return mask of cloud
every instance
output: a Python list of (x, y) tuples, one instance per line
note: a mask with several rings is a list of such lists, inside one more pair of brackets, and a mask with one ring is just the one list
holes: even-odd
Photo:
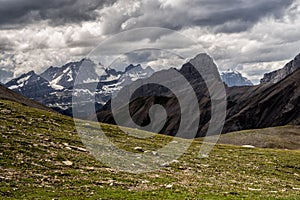
[[(222, 32), (229, 33), (246, 31), (262, 19), (262, 18), (271, 16), (275, 18), (281, 18), (286, 9), (291, 6), (294, 0), (271, 0), (267, 1), (263, 0), (252, 1), (236, 0), (197, 0), (191, 1), (177, 0), (173, 2), (169, 1), (145, 1), (130, 0), (126, 1), (119, 1), (113, 5), (101, 11), (104, 21), (103, 29), (105, 34), (115, 33), (120, 31), (139, 27), (152, 26), (156, 26), (178, 30), (188, 27), (196, 26), (209, 27), (215, 31), (213, 32)], [(110, 14), (114, 12), (114, 16)]]
[(8, 71), (5, 69), (0, 68), (0, 83), (7, 83), (5, 82), (9, 81), (9, 79), (13, 77), (13, 72), (9, 71)]
[[(198, 53), (205, 51), (213, 57), (222, 71), (230, 68), (237, 69), (254, 82), (258, 81), (265, 73), (281, 67), (289, 60), (299, 53), (300, 7), (300, 0), (259, 0), (255, 1), (237, 0), (194, 0), (190, 1), (184, 0), (118, 0), (112, 1), (88, 0), (84, 1), (78, 0), (55, 0), (51, 1), (29, 0), (0, 0), (0, 47), (2, 51), (0, 57), (0, 67), (14, 71), (15, 76), (33, 69), (39, 73), (51, 65), (59, 66), (69, 61), (79, 60), (84, 57), (101, 42), (117, 33), (135, 28), (152, 27), (161, 27), (173, 29), (186, 36), (188, 40), (182, 39), (170, 31), (155, 32), (147, 31), (138, 33), (133, 31), (122, 40), (116, 40), (105, 48), (98, 52), (100, 56), (107, 54), (109, 58), (124, 48), (139, 49), (146, 45), (163, 49), (184, 57), (192, 57)], [(157, 68), (168, 65), (175, 65), (183, 60), (170, 56), (169, 60), (161, 56), (161, 63), (155, 59), (156, 53), (134, 53), (126, 59), (140, 62), (145, 59), (145, 64), (153, 65)], [(190, 39), (199, 43), (190, 42)]]
[(83, 0), (85, 1), (77, 0), (48, 0), (44, 1), (38, 0), (0, 0), (0, 26), (9, 28), (23, 26), (27, 24), (42, 20), (47, 20), (53, 25), (62, 25), (68, 23), (78, 23), (78, 22), (94, 20), (98, 17), (97, 10), (102, 8), (106, 5), (114, 4), (114, 0)]

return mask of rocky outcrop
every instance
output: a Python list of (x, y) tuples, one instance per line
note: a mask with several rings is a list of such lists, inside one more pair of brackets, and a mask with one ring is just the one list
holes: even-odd
[(284, 68), (280, 69), (270, 73), (265, 74), (263, 78), (262, 80), (261, 78), (261, 84), (272, 83), (276, 83), (285, 78), (290, 74), (294, 72), (295, 71), (300, 68), (300, 54), (296, 56), (295, 59), (285, 65)]

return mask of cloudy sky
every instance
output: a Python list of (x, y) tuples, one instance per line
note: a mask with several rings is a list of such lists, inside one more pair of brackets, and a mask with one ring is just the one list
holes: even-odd
[[(256, 83), (257, 83), (264, 73), (280, 68), (300, 52), (300, 0), (257, 0), (253, 1), (247, 0), (53, 0), (49, 1), (35, 0), (0, 0), (0, 74), (4, 74), (3, 70), (12, 71), (15, 77), (27, 71), (34, 70), (39, 73), (52, 65), (59, 66), (69, 61), (76, 61), (84, 57), (99, 44), (118, 33), (138, 28), (149, 27), (159, 27), (173, 30), (196, 42), (199, 46), (187, 41), (177, 40), (171, 32), (164, 33), (164, 49), (171, 52), (175, 47), (171, 45), (175, 42), (182, 44), (190, 55), (201, 53), (198, 47), (200, 46), (215, 59), (221, 71), (229, 69), (236, 69)], [(132, 45), (138, 49), (140, 42), (143, 38), (131, 32), (131, 42), (118, 43), (119, 46), (126, 45)], [(163, 36), (152, 33), (145, 36), (147, 42), (157, 41)], [(142, 53), (133, 54), (142, 57), (153, 57), (150, 52)], [(166, 64), (168, 60), (162, 60)], [(152, 58), (151, 63), (155, 65)]]

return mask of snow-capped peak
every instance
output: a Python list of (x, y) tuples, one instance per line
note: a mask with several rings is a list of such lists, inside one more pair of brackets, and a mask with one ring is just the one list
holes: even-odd
[(241, 75), (241, 73), (233, 69), (228, 69), (225, 71), (221, 71), (221, 75), (224, 74), (232, 74)]
[(253, 85), (253, 84), (250, 80), (245, 77), (239, 72), (235, 70), (229, 69), (229, 70), (221, 72), (221, 77), (224, 83), (228, 85), (229, 87), (238, 86), (246, 86)]

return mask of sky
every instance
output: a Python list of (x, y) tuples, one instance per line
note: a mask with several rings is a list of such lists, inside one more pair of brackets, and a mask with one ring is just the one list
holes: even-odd
[[(50, 66), (60, 66), (70, 61), (76, 61), (85, 57), (102, 42), (108, 40), (116, 35), (129, 31), (131, 36), (125, 41), (119, 40), (115, 48), (132, 46), (138, 48), (143, 43), (161, 42), (164, 50), (159, 53), (155, 51), (135, 52), (127, 56), (127, 60), (137, 60), (146, 59), (145, 64), (152, 65), (158, 68), (164, 65), (175, 65), (174, 60), (178, 58), (175, 54), (195, 56), (203, 50), (214, 58), (221, 72), (230, 69), (239, 71), (253, 82), (258, 83), (263, 74), (283, 67), (290, 60), (300, 53), (300, 0), (257, 0), (253, 1), (247, 0), (44, 0), (0, 0), (0, 78), (6, 74), (16, 77), (31, 70), (41, 73)], [(152, 32), (131, 31), (137, 28), (142, 29), (146, 27), (158, 27), (170, 30), (163, 33), (163, 35)], [(153, 57), (161, 54), (168, 55), (168, 60), (166, 56), (156, 61)], [(177, 37), (177, 32), (190, 40), (185, 40)], [(181, 48), (176, 47), (173, 43), (181, 43)]]

